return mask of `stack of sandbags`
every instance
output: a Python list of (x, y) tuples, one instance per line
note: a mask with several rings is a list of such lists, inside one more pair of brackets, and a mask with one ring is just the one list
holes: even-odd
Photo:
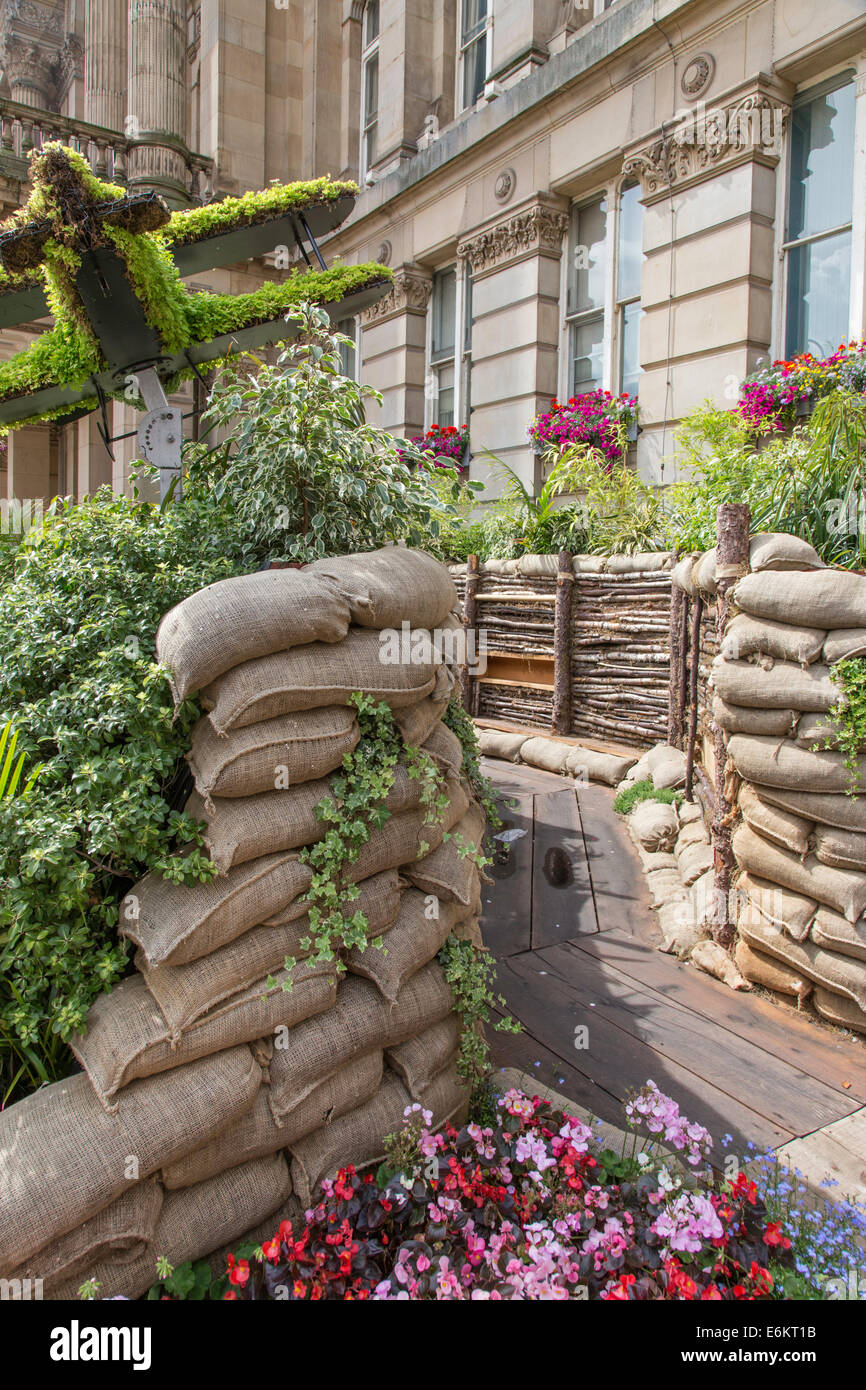
[(478, 733), (480, 752), (487, 757), (522, 763), (559, 775), (573, 777), (576, 783), (586, 785), (590, 780), (612, 786), (622, 782), (635, 762), (635, 755), (604, 752), (554, 737), (484, 728), (479, 728)]
[[(104, 1294), (140, 1295), (154, 1282), (156, 1257), (163, 1254), (175, 1264), (207, 1255), (285, 1209), (291, 1195), (307, 1206), (320, 1180), (348, 1162), (361, 1166), (382, 1158), (385, 1136), (399, 1130), (405, 1106), (421, 1100), (439, 1125), (463, 1110), (466, 1097), (456, 1071), (458, 1022), (443, 971), (434, 958), (452, 932), (479, 942), (480, 886), (476, 857), (484, 831), (484, 815), (462, 776), (462, 745), (442, 721), (453, 681), (439, 638), (454, 605), (454, 586), (445, 568), (421, 552), (393, 549), (222, 581), (194, 595), (165, 616), (156, 641), (178, 704), (197, 693), (208, 712), (193, 729), (188, 758), (196, 786), (186, 809), (203, 822), (216, 877), (190, 886), (148, 873), (121, 902), (118, 932), (136, 946), (135, 973), (97, 1000), (72, 1047), (85, 1073), (46, 1089), (0, 1114), (0, 1276), (43, 1278), (47, 1297), (71, 1297), (84, 1278), (97, 1277)], [(357, 690), (389, 703), (406, 745), (423, 747), (440, 770), (445, 810), (429, 824), (418, 779), (399, 763), (383, 820), (347, 871), (346, 917), (362, 912), (381, 947), (342, 949), (342, 963), (313, 961), (307, 895), (313, 875), (301, 852), (326, 833), (315, 809), (332, 791), (331, 778), (361, 736), (351, 694)]]
[(754, 537), (752, 543), (752, 566), (763, 551), (790, 552), (787, 568), (780, 560), (742, 578), (732, 592), (736, 615), (730, 623), (711, 673), (714, 718), (728, 734), (728, 757), (742, 780), (738, 801), (742, 819), (733, 837), (733, 851), (741, 871), (738, 962), (750, 979), (802, 1001), (808, 994), (821, 1016), (866, 1032), (866, 825), (866, 758), (852, 771), (845, 765), (831, 711), (843, 694), (831, 671), (839, 659), (866, 654), (866, 577), (824, 567), (811, 547), (793, 537)]

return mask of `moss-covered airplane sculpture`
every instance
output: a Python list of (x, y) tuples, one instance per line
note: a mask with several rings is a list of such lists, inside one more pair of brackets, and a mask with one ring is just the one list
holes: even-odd
[[(376, 263), (327, 269), (315, 239), (343, 222), (354, 204), (356, 185), (326, 180), (272, 186), (262, 192), (171, 214), (162, 199), (152, 193), (133, 194), (97, 179), (81, 154), (54, 142), (31, 155), (32, 192), (27, 204), (0, 227), (0, 327), (51, 314), (55, 325), (0, 367), (0, 434), (13, 427), (102, 407), (104, 434), (108, 445), (105, 397), (120, 394), (144, 405), (149, 413), (138, 435), (145, 456), (160, 466), (164, 495), (180, 468), (180, 415), (169, 407), (165, 395), (184, 378), (240, 352), (290, 339), (298, 329), (287, 315), (301, 299), (318, 303), (340, 318), (356, 315), (387, 292), (392, 272)], [(293, 272), (283, 284), (267, 283), (252, 293), (239, 295), (190, 292), (180, 277), (263, 254), (294, 242), (299, 246), (308, 269)], [(307, 243), (321, 268), (312, 270)]]

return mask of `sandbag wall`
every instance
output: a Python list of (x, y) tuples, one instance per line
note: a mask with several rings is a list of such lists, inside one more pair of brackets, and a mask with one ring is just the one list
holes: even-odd
[[(452, 931), (479, 942), (480, 882), (474, 856), (483, 836), (484, 815), (463, 778), (461, 743), (442, 721), (454, 680), (438, 636), (454, 623), (455, 589), (446, 569), (425, 554), (397, 548), (226, 580), (197, 593), (166, 615), (157, 638), (158, 658), (170, 669), (176, 704), (198, 693), (206, 713), (194, 727), (188, 759), (195, 784), (187, 809), (206, 825), (205, 840), (217, 876), (188, 886), (151, 872), (121, 902), (118, 931), (135, 946), (135, 973), (97, 1000), (73, 1049), (84, 1071), (43, 1089), (0, 1114), (0, 1277), (42, 1279), (45, 1297), (74, 1298), (83, 1279), (96, 1277), (103, 1295), (140, 1296), (155, 1280), (155, 1259), (164, 1254), (174, 1265), (209, 1254), (271, 1218), (308, 1207), (321, 1180), (349, 1161), (361, 1166), (382, 1159), (384, 1136), (399, 1129), (405, 1107), (417, 1100), (432, 1111), (435, 1125), (460, 1115), (467, 1099), (455, 1070), (460, 1031), (450, 989), (435, 957)], [(359, 895), (343, 902), (347, 917), (361, 910), (385, 947), (343, 950), (346, 975), (329, 963), (312, 964), (307, 894), (313, 875), (301, 852), (326, 834), (315, 809), (331, 789), (330, 779), (360, 738), (352, 695), (357, 689), (389, 703), (406, 745), (424, 747), (441, 771), (448, 807), (432, 825), (421, 801), (420, 782), (399, 763), (384, 820), (346, 873)]]
[[(490, 560), (480, 565), (473, 581), (472, 566), (450, 566), (462, 598), (471, 586), (476, 644), (482, 635), (486, 645), (486, 668), (470, 674), (470, 712), (477, 717), (555, 733), (644, 747), (667, 737), (669, 693), (670, 556), (661, 552), (626, 556), (578, 556), (568, 557), (568, 590), (563, 594), (562, 569), (557, 555), (527, 555), (515, 560)], [(569, 609), (559, 648), (555, 640), (557, 596)], [(558, 722), (555, 692), (558, 683), (565, 688), (565, 717)]]
[[(749, 572), (733, 588), (733, 615), (710, 667), (708, 689), (713, 718), (727, 736), (727, 766), (738, 774), (737, 819), (732, 845), (739, 874), (733, 904), (738, 930), (735, 958), (746, 979), (802, 1001), (809, 998), (822, 1018), (866, 1033), (866, 801), (860, 793), (866, 791), (866, 758), (852, 774), (838, 748), (838, 730), (829, 712), (843, 694), (830, 669), (843, 657), (866, 655), (866, 577), (825, 567), (811, 546), (790, 535), (754, 535), (749, 543)], [(712, 602), (716, 557), (711, 553), (678, 563), (672, 578)]]

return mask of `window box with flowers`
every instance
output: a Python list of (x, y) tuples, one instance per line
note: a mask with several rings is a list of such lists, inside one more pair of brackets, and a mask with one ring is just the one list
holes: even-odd
[(797, 420), (810, 415), (816, 402), (838, 390), (866, 393), (866, 341), (843, 344), (829, 357), (820, 360), (807, 353), (786, 361), (777, 361), (746, 378), (741, 387), (741, 398), (736, 408), (739, 414), (760, 433), (783, 432), (793, 427)]
[(431, 455), (434, 466), (451, 468), (455, 468), (461, 473), (468, 471), (470, 458), (469, 435), (469, 427), (465, 425), (459, 427), (434, 425), (422, 435), (412, 437), (410, 442), (422, 451)]
[(556, 450), (560, 452), (577, 443), (587, 443), (602, 455), (608, 469), (625, 459), (628, 444), (636, 441), (639, 430), (637, 399), (625, 393), (616, 398), (609, 392), (599, 389), (571, 398), (565, 404), (553, 399), (549, 411), (538, 415), (529, 427), (528, 437), (535, 453), (541, 454)]

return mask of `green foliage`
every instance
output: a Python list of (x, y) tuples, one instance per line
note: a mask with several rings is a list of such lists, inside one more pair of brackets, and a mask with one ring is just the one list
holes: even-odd
[(282, 212), (298, 211), (323, 203), (335, 201), (344, 194), (356, 195), (359, 191), (356, 183), (335, 181), (323, 177), (318, 179), (287, 184), (272, 183), (270, 187), (259, 192), (249, 192), (237, 198), (227, 198), (204, 206), (175, 212), (160, 234), (169, 244), (178, 245), (200, 240), (212, 235), (266, 220)]
[(665, 788), (656, 789), (651, 779), (647, 779), (636, 783), (631, 787), (619, 792), (613, 802), (613, 810), (622, 815), (627, 815), (640, 803), (647, 800), (651, 800), (664, 804), (672, 804), (677, 805), (683, 800), (683, 793)]
[(595, 450), (585, 444), (577, 443), (565, 450), (558, 461), (569, 479), (569, 490), (581, 496), (578, 511), (583, 523), (582, 545), (567, 548), (593, 554), (625, 554), (666, 548), (661, 495), (658, 490), (643, 482), (634, 470), (622, 464), (608, 462)]
[[(159, 1257), (156, 1263), (157, 1282), (146, 1293), (146, 1301), (192, 1301), (221, 1300), (228, 1286), (227, 1274), (214, 1276), (207, 1260), (187, 1262), (175, 1267), (164, 1257)], [(240, 1258), (252, 1258), (260, 1248), (250, 1243), (239, 1246), (235, 1253)]]
[(498, 829), (501, 823), (495, 799), (495, 789), (491, 781), (480, 770), (480, 752), (476, 727), (473, 721), (457, 698), (452, 695), (443, 717), (443, 722), (460, 741), (462, 749), (462, 774), (467, 779), (474, 794), (483, 808), (489, 828)]
[(279, 317), (296, 308), (304, 302), (318, 304), (337, 302), (346, 296), (366, 287), (391, 278), (391, 272), (373, 262), (350, 266), (336, 266), (324, 271), (294, 272), (284, 283), (268, 282), (251, 293), (239, 295), (199, 292), (189, 298), (187, 310), (190, 342), (204, 341)]
[(842, 686), (843, 696), (832, 708), (831, 716), (835, 723), (837, 731), (838, 748), (843, 754), (845, 766), (849, 773), (849, 795), (862, 794), (866, 789), (861, 784), (859, 778), (859, 760), (866, 748), (866, 658), (846, 658), (832, 666), (831, 674), (835, 681)]
[(17, 795), (26, 796), (32, 788), (42, 769), (42, 764), (38, 764), (31, 772), (26, 782), (19, 792), (19, 787), (27, 757), (26, 752), (21, 752), (16, 760), (16, 753), (19, 735), (13, 729), (11, 719), (4, 726), (0, 732), (0, 798), (11, 798)]
[[(452, 932), (437, 956), (452, 991), (455, 1009), (461, 1016), (461, 1032), (457, 1071), (470, 1092), (469, 1113), (479, 1122), (488, 1122), (495, 1111), (489, 1082), (490, 1066), (489, 1047), (483, 1025), (489, 1022), (491, 1009), (507, 1007), (503, 996), (494, 994), (493, 985), (496, 975), (494, 959), (486, 949), (479, 949), (470, 941), (458, 937)], [(493, 1024), (496, 1031), (517, 1033), (521, 1025), (506, 1013)]]
[(78, 506), (58, 501), (19, 545), (13, 578), (6, 584), (0, 630), (0, 717), (15, 720), (20, 752), (45, 764), (28, 794), (0, 800), (0, 1093), (7, 1096), (16, 1073), (25, 1089), (64, 1074), (68, 1064), (65, 1040), (82, 1025), (94, 996), (120, 978), (127, 966), (126, 950), (117, 939), (118, 904), (131, 882), (150, 868), (187, 883), (214, 872), (201, 850), (198, 826), (166, 801), (166, 792), (187, 749), (198, 707), (188, 700), (174, 716), (168, 685), (152, 656), (157, 625), (166, 610), (205, 584), (252, 567), (228, 529), (228, 518), (215, 506), (192, 497), (165, 511), (137, 499), (118, 498), (106, 489)]
[[(259, 364), (252, 378), (239, 367), (229, 369), (210, 399), (206, 420), (232, 433), (223, 445), (208, 448), (207, 442), (187, 448), (199, 479), (209, 479), (216, 497), (231, 507), (239, 534), (261, 558), (311, 561), (322, 556), (370, 549), (401, 537), (414, 546), (439, 533), (438, 515), (451, 509), (430, 485), (428, 463), (413, 446), (363, 421), (364, 402), (382, 400), (378, 393), (341, 375), (338, 345), (346, 339), (331, 333), (325, 311), (303, 303), (294, 315), (301, 323), (302, 337), (287, 347), (274, 367)], [(398, 458), (398, 448), (420, 466), (411, 469)]]
[(519, 532), (520, 553), (549, 553), (563, 549), (579, 549), (583, 545), (586, 529), (586, 520), (581, 509), (559, 507), (556, 500), (564, 493), (575, 493), (578, 489), (579, 458), (577, 450), (570, 450), (560, 457), (551, 455), (548, 475), (537, 494), (528, 488), (515, 470), (502, 460), (494, 459), (494, 473), (504, 484), (498, 509), (501, 519), (515, 522)]

